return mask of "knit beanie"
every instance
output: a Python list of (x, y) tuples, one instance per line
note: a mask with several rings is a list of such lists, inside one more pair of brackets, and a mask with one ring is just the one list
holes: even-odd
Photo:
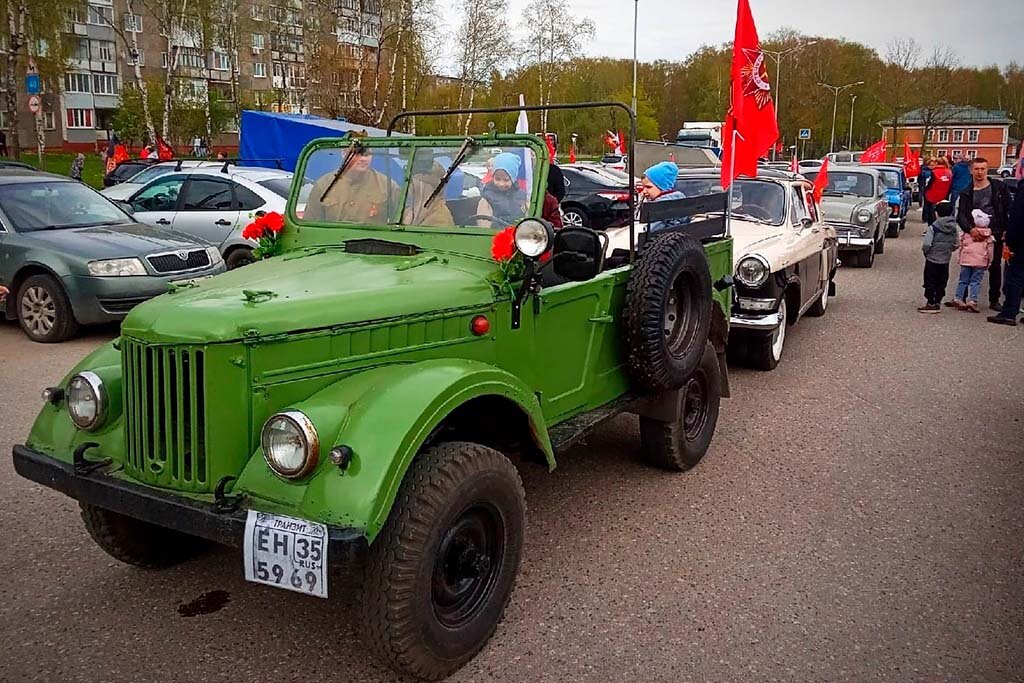
[(521, 161), (518, 155), (510, 152), (504, 152), (494, 157), (493, 170), (496, 172), (500, 170), (504, 171), (508, 174), (510, 179), (514, 182), (518, 179)]
[(647, 169), (644, 174), (660, 191), (667, 192), (674, 189), (677, 179), (679, 170), (677, 165), (670, 161), (663, 161)]

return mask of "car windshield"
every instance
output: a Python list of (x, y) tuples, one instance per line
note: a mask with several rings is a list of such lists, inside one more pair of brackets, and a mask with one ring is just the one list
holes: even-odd
[(134, 184), (144, 184), (154, 179), (175, 171), (175, 165), (161, 165), (157, 164), (146, 168), (131, 176), (127, 181)]
[[(828, 182), (822, 193), (826, 195), (850, 195), (862, 197), (873, 197), (874, 182), (872, 176), (866, 173), (848, 172), (830, 169), (828, 173)], [(804, 173), (806, 178), (812, 181), (817, 177), (818, 171)]]
[[(738, 218), (752, 219), (756, 222), (778, 225), (782, 223), (785, 217), (785, 190), (778, 183), (752, 179), (740, 179), (734, 183), (732, 210), (732, 215)], [(690, 198), (725, 192), (718, 178), (682, 178), (677, 181), (675, 189)]]
[(305, 175), (313, 180), (301, 221), (374, 225), (410, 225), (430, 227), (476, 226), (501, 229), (528, 215), (532, 202), (533, 178), (538, 169), (534, 149), (521, 145), (501, 148), (482, 145), (465, 147), (463, 160), (448, 174), (464, 146), (459, 140), (441, 146), (369, 146), (356, 148), (349, 159), (349, 146), (317, 149), (306, 160)]
[[(258, 184), (268, 189), (279, 196), (285, 198), (289, 198), (292, 181), (292, 176), (285, 177), (283, 176), (259, 181)], [(302, 205), (307, 202), (313, 186), (313, 182), (307, 181), (301, 186), (297, 202)]]
[(892, 170), (880, 169), (879, 171), (882, 177), (884, 186), (889, 189), (902, 189), (902, 184), (899, 172)]
[(87, 186), (77, 182), (43, 181), (45, 182), (15, 183), (0, 185), (0, 207), (16, 232), (31, 232), (43, 230), (126, 224), (131, 222), (130, 217), (110, 201)]

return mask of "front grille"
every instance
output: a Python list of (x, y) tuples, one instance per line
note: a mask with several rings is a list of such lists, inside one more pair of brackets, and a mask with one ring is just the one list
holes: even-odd
[(202, 348), (186, 347), (152, 346), (122, 337), (121, 344), (122, 350), (127, 456), (125, 467), (127, 473), (142, 481), (183, 490), (202, 492), (211, 489), (207, 455), (206, 412), (205, 352)]
[(123, 314), (128, 312), (136, 306), (146, 301), (151, 297), (131, 297), (129, 298), (105, 299), (98, 299), (99, 303), (105, 312), (113, 314)]
[(202, 249), (188, 251), (163, 253), (147, 257), (148, 261), (158, 273), (170, 273), (207, 267), (211, 264), (208, 252)]

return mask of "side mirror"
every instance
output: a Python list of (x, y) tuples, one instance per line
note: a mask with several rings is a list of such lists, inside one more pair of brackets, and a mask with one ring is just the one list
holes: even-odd
[(133, 215), (135, 211), (135, 208), (130, 202), (122, 200), (115, 200), (115, 204), (129, 215)]
[(597, 276), (603, 269), (605, 245), (601, 235), (595, 231), (587, 228), (567, 228), (556, 231), (553, 248), (553, 270), (555, 274), (570, 281), (587, 281)]
[(814, 227), (814, 221), (809, 217), (803, 217), (800, 221), (801, 229), (803, 230), (810, 229)]

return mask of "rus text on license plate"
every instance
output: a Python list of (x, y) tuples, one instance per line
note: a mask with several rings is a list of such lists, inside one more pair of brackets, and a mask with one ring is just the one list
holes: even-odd
[(317, 596), (327, 599), (327, 562), (328, 536), (326, 526), (312, 521), (257, 511), (249, 509), (246, 523), (244, 543), (244, 563), (246, 580)]

